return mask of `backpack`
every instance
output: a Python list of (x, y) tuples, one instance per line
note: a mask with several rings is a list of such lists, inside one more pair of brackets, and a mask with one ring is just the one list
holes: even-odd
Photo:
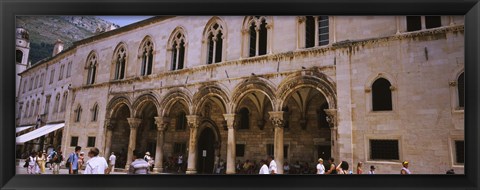
[[(67, 160), (65, 165), (67, 168), (68, 170), (70, 168), (71, 162), (70, 158), (71, 158), (73, 153), (72, 153)], [(73, 154), (73, 156), (74, 156), (74, 155)]]

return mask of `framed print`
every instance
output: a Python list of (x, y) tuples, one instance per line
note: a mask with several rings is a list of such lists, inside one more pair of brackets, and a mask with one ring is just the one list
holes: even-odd
[(309, 189), (380, 188), (417, 189), (428, 188), (451, 189), (477, 189), (478, 167), (478, 91), (478, 44), (479, 6), (477, 1), (460, 2), (445, 0), (409, 2), (344, 1), (208, 2), (126, 1), (96, 2), (1, 1), (2, 84), (0, 100), (2, 107), (1, 127), (0, 188), (5, 189), (81, 189), (85, 188), (104, 189), (124, 188), (131, 189)]

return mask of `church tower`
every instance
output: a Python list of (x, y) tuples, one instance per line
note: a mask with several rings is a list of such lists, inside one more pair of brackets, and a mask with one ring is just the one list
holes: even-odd
[(29, 34), (27, 30), (21, 27), (16, 29), (16, 43), (15, 60), (17, 76), (16, 77), (16, 96), (18, 96), (18, 94), (20, 86), (20, 76), (18, 76), (18, 73), (20, 73), (24, 71), (29, 65), (28, 59), (29, 57), (30, 44), (29, 39)]

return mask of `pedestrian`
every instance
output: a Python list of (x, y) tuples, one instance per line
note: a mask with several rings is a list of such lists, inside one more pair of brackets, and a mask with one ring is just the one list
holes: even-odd
[(259, 174), (267, 174), (271, 173), (269, 171), (268, 165), (267, 167), (266, 162), (265, 160), (261, 160), (260, 163), (260, 165), (262, 165), (259, 171)]
[(27, 174), (37, 174), (36, 169), (37, 163), (36, 158), (37, 160), (37, 152), (32, 152), (29, 157), (28, 157), (26, 161), (28, 164), (27, 170)]
[(284, 174), (289, 174), (290, 168), (290, 166), (288, 162), (286, 161), (284, 164), (283, 168), (284, 170)]
[(86, 167), (85, 168), (84, 174), (103, 174), (108, 173), (109, 169), (108, 170), (108, 165), (104, 157), (99, 157), (99, 149), (95, 147), (92, 147), (88, 153), (88, 157), (90, 157), (90, 158), (85, 164)]
[(113, 173), (114, 171), (116, 159), (116, 157), (114, 153), (115, 152), (112, 152), (110, 157), (109, 158), (109, 168), (110, 172), (107, 173)]
[(408, 161), (404, 161), (402, 164), (402, 166), (403, 166), (401, 170), (401, 174), (411, 174), (411, 172), (408, 168), (409, 163)]
[(269, 162), (269, 173), (272, 174), (277, 174), (277, 165), (275, 161), (273, 156), (270, 155), (269, 157), (268, 155), (267, 162)]
[(363, 164), (362, 162), (358, 162), (357, 167), (357, 174), (363, 174), (363, 168), (362, 170)]
[(324, 174), (337, 174), (337, 172), (336, 168), (337, 168), (334, 162), (334, 158), (332, 156), (329, 160), (330, 167), (329, 170)]
[(128, 174), (148, 174), (149, 172), (149, 166), (147, 162), (143, 159), (143, 156), (141, 152), (137, 150), (134, 150), (133, 153), (133, 161), (130, 165), (129, 169)]
[(183, 155), (181, 154), (179, 154), (177, 160), (177, 169), (178, 167), (177, 171), (179, 174), (182, 170), (183, 160)]
[(374, 165), (371, 165), (370, 168), (370, 170), (368, 174), (375, 174), (375, 169), (376, 169)]
[(46, 157), (46, 152), (44, 151), (39, 151), (37, 155), (37, 163), (39, 167), (39, 172), (36, 173), (44, 174), (45, 173)]
[(83, 166), (85, 162), (84, 161), (84, 152), (80, 152), (79, 158), (78, 161), (79, 165), (78, 169), (81, 170), (83, 169)]
[(343, 161), (337, 166), (336, 170), (337, 168), (337, 174), (348, 174), (349, 165), (348, 162), (344, 161)]
[(317, 174), (325, 174), (325, 166), (323, 164), (323, 160), (324, 159), (320, 158), (318, 159), (318, 163), (316, 167), (317, 169)]
[(149, 165), (150, 171), (152, 168), (153, 164), (153, 160), (151, 156), (150, 157), (150, 152), (147, 151), (145, 154), (144, 159)]
[(48, 155), (47, 158), (47, 164), (51, 164), (49, 166), (49, 170), (52, 170), (53, 166), (53, 158), (57, 153), (53, 148)]
[(241, 166), (241, 161), (239, 160), (237, 160), (236, 165), (236, 173), (239, 173), (241, 171), (241, 167), (240, 164)]
[(63, 161), (63, 156), (61, 151), (57, 152), (59, 153), (55, 152), (55, 153), (52, 157), (52, 162), (51, 164), (53, 168), (53, 174), (59, 174), (59, 170), (61, 162)]
[(79, 166), (79, 155), (81, 148), (80, 146), (76, 146), (75, 148), (75, 152), (74, 152), (70, 154), (66, 164), (67, 169), (69, 169), (69, 174), (78, 174)]

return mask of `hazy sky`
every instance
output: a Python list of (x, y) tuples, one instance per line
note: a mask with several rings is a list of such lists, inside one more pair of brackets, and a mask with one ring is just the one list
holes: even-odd
[(97, 17), (107, 21), (109, 21), (118, 25), (121, 27), (125, 26), (126, 25), (150, 18), (151, 16), (97, 16)]

